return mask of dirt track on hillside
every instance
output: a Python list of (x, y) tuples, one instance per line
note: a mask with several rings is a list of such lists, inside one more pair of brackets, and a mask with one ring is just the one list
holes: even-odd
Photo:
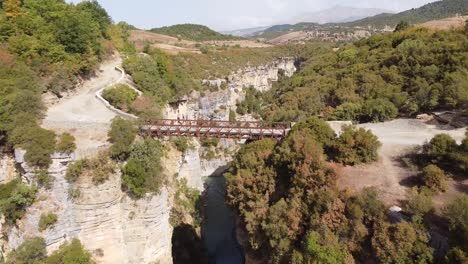
[[(399, 119), (390, 122), (370, 124), (362, 124), (357, 126), (369, 129), (378, 136), (383, 145), (379, 151), (379, 160), (371, 164), (352, 167), (348, 166), (339, 169), (340, 178), (338, 182), (341, 188), (349, 187), (359, 191), (366, 187), (374, 186), (379, 189), (381, 197), (387, 205), (391, 205), (400, 204), (405, 198), (406, 192), (411, 185), (407, 182), (417, 173), (403, 166), (400, 161), (400, 157), (412, 150), (415, 146), (420, 145), (429, 140), (435, 135), (441, 133), (445, 133), (449, 134), (459, 142), (464, 138), (465, 128), (457, 129), (441, 125), (428, 124), (418, 120), (406, 119)], [(468, 187), (468, 181), (460, 182), (456, 182), (449, 180), (449, 190), (445, 193), (440, 195), (434, 199), (437, 207), (441, 206), (463, 192), (463, 186)]]
[(105, 107), (104, 104), (95, 97), (95, 93), (100, 89), (118, 80), (121, 73), (115, 70), (115, 66), (120, 66), (121, 62), (120, 57), (115, 57), (102, 64), (96, 76), (87, 80), (70, 95), (60, 100), (57, 104), (50, 107), (47, 112), (42, 124), (44, 128), (50, 129), (59, 133), (68, 132), (75, 136), (77, 145), (77, 156), (81, 157), (92, 156), (100, 149), (107, 145), (107, 133), (109, 129), (111, 120), (117, 115)]

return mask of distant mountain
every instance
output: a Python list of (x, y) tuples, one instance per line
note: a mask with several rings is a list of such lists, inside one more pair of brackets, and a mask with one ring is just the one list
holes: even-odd
[(265, 26), (267, 27), (259, 27), (251, 28), (241, 29), (230, 31), (223, 31), (220, 33), (226, 34), (224, 35), (229, 35), (241, 37), (249, 37), (253, 36), (256, 32), (262, 31), (268, 28), (270, 26)]
[(340, 23), (349, 22), (384, 13), (394, 13), (391, 11), (383, 9), (369, 8), (358, 8), (342, 6), (336, 6), (329, 9), (324, 10), (316, 12), (302, 14), (292, 19), (290, 23), (308, 22), (312, 22), (321, 24), (330, 23)]
[(190, 24), (180, 24), (176, 25), (165, 27), (151, 29), (150, 32), (166, 35), (183, 39), (187, 40), (198, 41), (224, 40), (229, 40), (238, 39), (240, 38), (228, 35), (224, 35), (211, 29), (207, 27), (202, 25)]
[(444, 0), (430, 3), (418, 8), (409, 10), (396, 14), (390, 14), (386, 13), (370, 17), (344, 24), (344, 25), (349, 26), (372, 27), (379, 28), (383, 28), (386, 26), (393, 28), (401, 21), (406, 21), (412, 24), (424, 23), (428, 21), (461, 15), (468, 13), (468, 0)]

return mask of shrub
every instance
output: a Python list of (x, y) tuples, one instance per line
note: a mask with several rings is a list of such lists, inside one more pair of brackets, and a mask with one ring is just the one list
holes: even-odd
[(36, 171), (36, 181), (39, 187), (43, 187), (47, 189), (51, 189), (53, 185), (55, 178), (49, 175), (47, 170), (38, 170), (40, 171)]
[(174, 205), (171, 210), (170, 217), (169, 221), (173, 227), (179, 226), (184, 223), (184, 219), (187, 215), (191, 216), (193, 222), (187, 224), (191, 224), (196, 227), (200, 226), (201, 220), (200, 201), (201, 193), (196, 189), (192, 188), (187, 185), (187, 179), (183, 179), (176, 182), (176, 193), (174, 199)]
[(27, 239), (15, 250), (8, 254), (7, 261), (4, 263), (9, 264), (30, 264), (28, 263), (34, 264), (45, 263), (47, 257), (46, 244), (44, 239), (40, 237), (33, 237), (28, 239)]
[(74, 182), (81, 176), (86, 165), (86, 160), (79, 160), (73, 163), (68, 166), (67, 171), (65, 177), (68, 182)]
[(348, 165), (354, 165), (362, 163), (369, 163), (378, 159), (378, 149), (381, 145), (377, 137), (369, 130), (362, 128), (357, 129), (353, 126), (343, 126), (341, 135), (338, 138), (333, 144), (331, 148), (331, 157), (336, 161)]
[(362, 106), (360, 104), (354, 103), (346, 103), (339, 105), (333, 112), (333, 119), (337, 120), (346, 121), (355, 121), (359, 120), (361, 113)]
[(0, 185), (0, 210), (5, 217), (7, 223), (11, 224), (15, 223), (16, 220), (21, 218), (25, 213), (27, 207), (34, 203), (36, 197), (36, 193), (37, 189), (34, 187), (30, 187), (22, 183), (17, 179), (6, 184)]
[(124, 190), (127, 190), (137, 197), (141, 197), (145, 194), (151, 192), (159, 192), (165, 180), (165, 176), (162, 171), (161, 160), (164, 154), (164, 149), (160, 142), (149, 138), (143, 141), (137, 142), (134, 145), (127, 164), (122, 169), (122, 186)]
[(360, 119), (361, 122), (383, 122), (394, 118), (398, 115), (398, 110), (393, 103), (385, 99), (372, 99), (364, 102), (362, 106), (361, 114)]
[(75, 137), (72, 135), (68, 133), (63, 133), (60, 137), (57, 143), (56, 150), (57, 151), (61, 153), (69, 154), (76, 150)]
[(432, 196), (426, 192), (420, 192), (416, 188), (410, 189), (407, 194), (407, 198), (408, 200), (405, 205), (405, 210), (412, 214), (413, 221), (419, 222), (428, 213), (433, 210)]
[(230, 108), (229, 115), (229, 121), (234, 122), (232, 121), (236, 121), (237, 117), (236, 116), (236, 112), (231, 109)]
[(317, 117), (311, 117), (311, 118), (296, 124), (293, 128), (291, 132), (295, 133), (300, 131), (301, 133), (305, 132), (312, 137), (325, 148), (331, 145), (331, 144), (335, 139), (336, 135), (334, 131), (326, 122), (322, 120)]
[(108, 179), (111, 174), (115, 172), (115, 165), (109, 157), (107, 152), (100, 152), (97, 157), (91, 159), (87, 159), (79, 160), (72, 164), (68, 167), (67, 172), (65, 176), (68, 182), (75, 182), (80, 176), (84, 175), (92, 177), (93, 183), (100, 184), (104, 182)]
[(108, 88), (103, 91), (103, 98), (107, 100), (110, 104), (119, 109), (125, 111), (129, 111), (132, 104), (137, 98), (139, 94), (127, 85), (123, 84), (116, 84), (115, 86)]
[(445, 192), (447, 188), (446, 180), (446, 176), (443, 170), (438, 167), (439, 166), (433, 165), (429, 165), (425, 167), (424, 167), (422, 172), (421, 175), (424, 186), (435, 192), (441, 192), (439, 191)]
[(220, 141), (220, 139), (218, 138), (203, 138), (200, 140), (201, 146), (208, 148), (213, 147), (217, 147)]
[(450, 238), (450, 242), (455, 245), (460, 246), (466, 253), (468, 250), (468, 195), (462, 195), (449, 204), (444, 211), (444, 216), (448, 219), (449, 225), (449, 229), (451, 234)]
[(189, 149), (193, 148), (193, 147), (189, 141), (189, 139), (185, 137), (177, 137), (172, 139), (172, 143), (174, 144), (177, 150), (183, 153), (184, 153)]
[(41, 216), (38, 225), (38, 230), (41, 232), (45, 230), (56, 223), (57, 221), (57, 215), (53, 213), (49, 213), (47, 214), (41, 214)]
[(21, 145), (26, 149), (25, 159), (28, 164), (32, 166), (36, 166), (42, 168), (46, 168), (52, 163), (51, 156), (55, 150), (55, 133), (51, 131), (43, 129), (39, 127), (35, 127), (28, 130), (26, 136), (26, 141)]
[(81, 243), (78, 239), (74, 238), (70, 243), (65, 243), (61, 245), (59, 249), (51, 254), (47, 259), (46, 264), (57, 264), (70, 263), (89, 264), (94, 263), (91, 258), (91, 254), (85, 250)]
[(455, 150), (457, 146), (456, 142), (450, 135), (446, 134), (439, 134), (435, 136), (434, 136), (428, 144), (426, 144), (424, 148), (425, 152), (439, 159)]
[(137, 133), (137, 129), (133, 121), (123, 119), (119, 117), (113, 120), (109, 134), (110, 140), (113, 145), (111, 146), (110, 151), (111, 155), (114, 159), (123, 160), (128, 157), (129, 153), (130, 153), (132, 144), (135, 139)]

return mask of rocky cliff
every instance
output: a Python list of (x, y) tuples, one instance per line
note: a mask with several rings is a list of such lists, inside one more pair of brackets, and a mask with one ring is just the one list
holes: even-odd
[[(65, 180), (65, 174), (68, 166), (76, 158), (72, 155), (55, 154), (52, 158), (53, 162), (48, 171), (54, 179), (52, 189), (39, 189), (37, 201), (27, 211), (26, 216), (17, 222), (17, 226), (0, 228), (8, 237), (0, 240), (3, 244), (3, 252), (15, 249), (27, 238), (33, 236), (40, 236), (45, 238), (49, 252), (56, 250), (63, 242), (78, 237), (99, 263), (172, 263), (171, 247), (172, 228), (168, 221), (173, 202), (173, 190), (169, 187), (162, 190), (160, 194), (148, 196), (136, 201), (121, 191), (121, 179), (118, 173), (112, 175), (107, 182), (97, 186), (84, 176), (72, 185)], [(248, 67), (232, 74), (225, 79), (204, 81), (217, 86), (218, 92), (208, 92), (204, 95), (199, 93), (193, 93), (184, 101), (166, 107), (164, 115), (168, 118), (212, 118), (228, 120), (229, 110), (235, 110), (237, 101), (242, 101), (245, 95), (245, 88), (251, 86), (260, 91), (265, 91), (271, 89), (272, 82), (277, 81), (281, 75), (290, 76), (296, 71), (293, 59), (280, 59), (271, 64), (258, 67)], [(167, 175), (187, 179), (189, 185), (202, 191), (204, 187), (204, 177), (221, 174), (238, 146), (233, 140), (221, 140), (216, 149), (203, 147), (198, 141), (192, 140), (193, 147), (184, 154), (171, 149), (163, 162)], [(18, 150), (15, 154), (16, 161), (4, 159), (0, 160), (0, 182), (5, 182), (12, 178), (15, 161), (20, 171), (23, 181), (32, 184), (36, 171), (24, 162), (24, 152)], [(42, 213), (54, 212), (58, 217), (58, 222), (52, 227), (42, 232), (38, 232), (38, 223)], [(208, 159), (206, 153), (212, 151), (216, 154)], [(240, 118), (249, 119), (253, 117), (246, 116)]]
[[(201, 93), (199, 92), (193, 92), (189, 97), (185, 99), (167, 106), (164, 110), (164, 117), (174, 119), (178, 118), (183, 119), (207, 119), (228, 120), (230, 110), (236, 111), (236, 103), (242, 101), (245, 96), (246, 88), (253, 86), (257, 91), (269, 91), (272, 87), (272, 82), (278, 81), (281, 76), (289, 77), (293, 75), (296, 70), (295, 61), (293, 58), (283, 58), (277, 60), (270, 64), (256, 67), (248, 67), (241, 69), (224, 79), (208, 80), (203, 81), (205, 84), (216, 87), (218, 91)], [(247, 116), (246, 119), (252, 119)]]
[[(53, 155), (53, 163), (48, 170), (50, 175), (54, 178), (53, 186), (50, 190), (44, 189), (39, 190), (37, 201), (28, 209), (25, 217), (18, 222), (16, 227), (6, 230), (8, 234), (8, 248), (13, 249), (20, 245), (27, 237), (40, 236), (45, 238), (47, 246), (49, 252), (56, 250), (62, 243), (75, 237), (79, 238), (99, 263), (150, 263), (157, 260), (161, 263), (172, 263), (171, 250), (171, 240), (172, 228), (168, 222), (171, 206), (170, 196), (168, 189), (163, 189), (160, 194), (151, 196), (138, 200), (133, 199), (121, 191), (121, 185), (120, 174), (111, 175), (109, 180), (102, 184), (97, 186), (92, 183), (90, 179), (80, 179), (77, 183), (69, 184), (64, 177), (68, 164), (74, 160), (73, 155)], [(38, 224), (41, 213), (54, 212), (58, 217), (58, 222), (52, 227), (42, 232), (38, 232)], [(23, 159), (24, 152), (16, 151), (16, 160), (22, 170), (22, 181), (30, 182), (34, 174), (34, 169), (27, 166)], [(73, 191), (77, 195), (74, 199), (69, 194)]]

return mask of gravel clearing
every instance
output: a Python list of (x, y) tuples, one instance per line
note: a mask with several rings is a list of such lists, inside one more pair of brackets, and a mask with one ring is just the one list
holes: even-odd
[[(466, 128), (455, 129), (449, 126), (432, 123), (426, 123), (422, 121), (413, 119), (397, 119), (392, 121), (380, 123), (361, 124), (357, 126), (369, 129), (377, 136), (382, 143), (382, 146), (379, 151), (379, 159), (376, 163), (351, 167), (349, 166), (339, 168), (339, 187), (344, 188), (349, 187), (358, 191), (364, 188), (373, 186), (377, 187), (384, 202), (388, 205), (401, 205), (401, 201), (405, 199), (406, 193), (409, 187), (404, 181), (418, 173), (404, 167), (400, 164), (399, 157), (411, 151), (415, 146), (423, 144), (437, 134), (444, 133), (449, 134), (459, 142), (463, 139)], [(439, 195), (434, 198), (435, 204), (438, 209), (464, 191), (468, 186), (468, 181), (457, 182), (449, 180), (449, 190), (445, 193)]]
[(115, 113), (105, 107), (104, 104), (95, 97), (95, 93), (100, 89), (118, 80), (120, 76), (120, 72), (115, 70), (115, 66), (120, 66), (122, 61), (121, 58), (116, 56), (105, 62), (101, 66), (96, 76), (86, 81), (76, 89), (73, 95), (63, 98), (56, 104), (50, 107), (47, 112), (42, 124), (44, 128), (50, 129), (58, 133), (68, 132), (75, 136), (77, 147), (77, 158), (81, 158), (91, 156), (95, 154), (102, 148), (108, 145), (107, 140), (107, 133), (110, 127), (111, 121), (116, 115)]

